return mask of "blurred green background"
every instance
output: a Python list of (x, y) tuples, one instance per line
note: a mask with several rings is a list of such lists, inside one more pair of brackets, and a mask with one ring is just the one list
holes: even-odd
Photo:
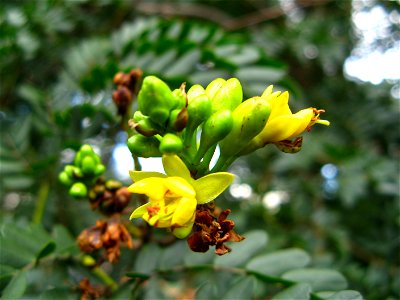
[[(98, 216), (90, 211), (87, 204), (69, 198), (65, 189), (57, 182), (57, 175), (65, 163), (69, 163), (81, 143), (89, 143), (97, 149), (108, 166), (108, 176), (130, 183), (120, 166), (134, 166), (125, 148), (126, 134), (120, 131), (116, 111), (111, 98), (113, 76), (118, 71), (140, 68), (147, 74), (157, 75), (176, 89), (184, 80), (190, 88), (193, 83), (207, 84), (216, 77), (239, 77), (247, 97), (260, 94), (267, 85), (272, 84), (279, 90), (289, 90), (292, 111), (311, 106), (327, 110), (321, 118), (331, 120), (331, 127), (314, 126), (311, 133), (305, 133), (302, 151), (294, 155), (282, 153), (270, 146), (237, 161), (230, 170), (237, 175), (237, 180), (217, 205), (231, 209), (237, 232), (241, 234), (252, 230), (262, 230), (268, 233), (268, 251), (294, 247), (306, 250), (312, 258), (313, 266), (338, 270), (348, 279), (350, 288), (359, 291), (367, 299), (399, 299), (400, 293), (399, 246), (400, 242), (399, 189), (399, 111), (400, 91), (398, 70), (391, 73), (382, 60), (368, 64), (366, 60), (356, 61), (377, 52), (392, 56), (393, 69), (398, 64), (400, 41), (400, 9), (398, 1), (260, 0), (222, 1), (35, 0), (3, 0), (0, 9), (0, 128), (0, 183), (2, 235), (2, 265), (10, 257), (4, 254), (5, 245), (14, 245), (21, 256), (27, 239), (50, 232), (73, 248), (74, 239), (85, 227), (93, 225)], [(67, 260), (50, 267), (46, 265), (29, 273), (24, 296), (37, 299), (42, 292), (61, 287), (57, 292), (74, 283), (85, 270), (67, 266), (72, 263)], [(24, 260), (17, 257), (13, 266), (1, 268), (1, 289), (8, 285), (16, 269), (24, 267)], [(125, 250), (122, 259), (128, 267), (136, 256)], [(19, 241), (10, 241), (11, 232), (22, 237)], [(160, 290), (160, 294), (145, 294), (148, 299), (163, 297)], [(112, 275), (129, 269), (120, 267), (112, 270)], [(48, 283), (42, 282), (50, 273), (52, 278)], [(153, 280), (149, 286), (161, 286)], [(171, 281), (179, 282), (178, 278), (167, 278)], [(50, 291), (43, 298), (53, 296)]]

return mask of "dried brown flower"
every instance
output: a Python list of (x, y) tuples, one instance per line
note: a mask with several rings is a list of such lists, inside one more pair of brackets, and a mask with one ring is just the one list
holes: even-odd
[(81, 295), (80, 300), (86, 300), (95, 298), (96, 299), (100, 298), (101, 296), (105, 294), (106, 290), (104, 287), (100, 286), (95, 286), (91, 285), (89, 279), (87, 278), (83, 278), (79, 283), (79, 288), (81, 291)]
[(110, 263), (114, 263), (118, 261), (120, 254), (120, 250), (121, 244), (126, 246), (129, 248), (133, 248), (133, 241), (128, 231), (125, 226), (121, 221), (119, 217), (113, 217), (106, 221), (100, 220), (96, 221), (96, 225), (81, 232), (77, 239), (77, 241), (81, 250), (86, 253), (90, 253), (104, 248), (104, 256)]
[(228, 220), (227, 217), (231, 211), (228, 209), (221, 212), (217, 219), (213, 213), (216, 209), (212, 206), (208, 205), (206, 206), (200, 206), (196, 211), (196, 215), (194, 227), (192, 235), (188, 239), (188, 244), (192, 251), (199, 252), (207, 252), (210, 246), (216, 246), (215, 253), (218, 255), (224, 255), (232, 250), (223, 243), (227, 242), (239, 242), (245, 239), (233, 230), (235, 224), (232, 220)]
[(105, 182), (100, 178), (89, 192), (89, 197), (91, 206), (94, 211), (97, 208), (103, 213), (107, 215), (112, 215), (116, 213), (121, 213), (124, 209), (129, 203), (131, 198), (131, 194), (126, 187), (122, 187), (122, 185), (120, 182), (113, 180), (109, 180)]

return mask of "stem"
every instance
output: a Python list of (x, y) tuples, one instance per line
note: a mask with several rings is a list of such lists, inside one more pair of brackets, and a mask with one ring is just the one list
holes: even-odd
[(42, 220), (44, 214), (44, 210), (45, 210), (48, 197), (50, 188), (50, 185), (48, 181), (43, 181), (39, 188), (37, 201), (36, 204), (32, 219), (33, 224), (40, 224)]
[(103, 283), (110, 287), (113, 292), (115, 292), (118, 288), (118, 284), (100, 267), (95, 267), (94, 269), (93, 267), (92, 273), (96, 276), (101, 280), (103, 281)]
[(134, 170), (137, 171), (141, 171), (142, 169), (141, 165), (137, 156), (133, 155), (132, 155), (134, 162)]

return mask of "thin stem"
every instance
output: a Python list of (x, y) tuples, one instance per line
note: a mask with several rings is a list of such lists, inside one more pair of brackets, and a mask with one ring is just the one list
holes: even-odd
[(37, 200), (35, 208), (32, 219), (33, 224), (40, 224), (42, 220), (46, 206), (50, 188), (50, 185), (48, 181), (43, 181), (39, 188)]
[(141, 171), (142, 169), (142, 167), (137, 156), (133, 155), (132, 155), (134, 162), (134, 167), (135, 171)]
[(118, 284), (100, 267), (96, 267), (92, 269), (92, 273), (96, 276), (114, 292), (117, 290), (118, 290)]

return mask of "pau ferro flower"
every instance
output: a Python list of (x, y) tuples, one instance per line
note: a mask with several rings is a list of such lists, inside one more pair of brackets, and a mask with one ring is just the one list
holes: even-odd
[[(291, 142), (291, 140), (297, 137), (307, 130), (308, 132), (314, 124), (330, 125), (329, 121), (320, 119), (320, 114), (326, 111), (313, 108), (308, 108), (300, 110), (296, 113), (292, 113), (288, 103), (289, 99), (289, 92), (276, 92), (272, 93), (273, 86), (271, 84), (263, 93), (261, 97), (271, 105), (271, 111), (268, 120), (262, 131), (253, 139), (242, 153), (243, 154), (249, 153), (268, 144), (274, 144), (279, 147), (277, 148), (286, 147), (287, 150), (283, 152), (296, 152), (301, 148), (301, 138)], [(296, 151), (295, 149), (298, 145), (299, 147)], [(294, 149), (288, 149), (292, 147)]]
[(177, 155), (164, 155), (162, 159), (164, 168), (166, 174), (156, 172), (136, 171), (129, 172), (134, 183), (127, 189), (132, 193), (144, 194), (149, 198), (149, 202), (135, 209), (129, 219), (138, 218), (143, 218), (149, 225), (160, 228), (169, 228), (176, 237), (181, 238), (187, 237), (191, 232), (195, 219), (196, 208), (198, 204), (204, 204), (213, 200), (225, 190), (230, 184), (235, 176), (226, 172), (213, 173), (200, 178), (196, 180), (190, 177), (190, 173), (187, 167)]

